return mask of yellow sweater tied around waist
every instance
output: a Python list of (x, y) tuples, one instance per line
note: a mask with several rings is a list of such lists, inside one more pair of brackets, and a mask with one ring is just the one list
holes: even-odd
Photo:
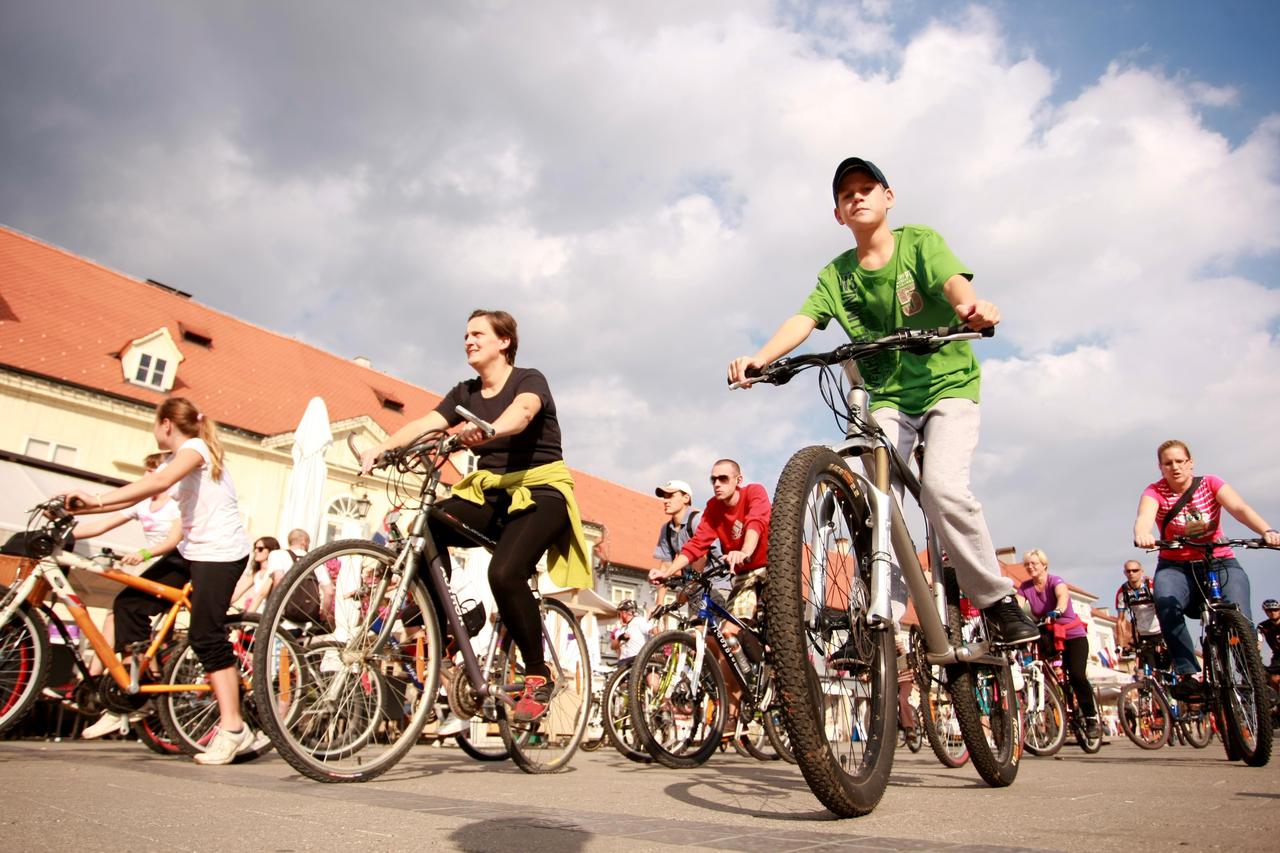
[(502, 489), (511, 497), (508, 513), (517, 513), (535, 506), (530, 487), (548, 486), (556, 489), (565, 499), (570, 522), (569, 528), (562, 537), (550, 545), (547, 552), (548, 573), (553, 583), (564, 588), (588, 589), (593, 586), (591, 562), (582, 527), (580, 512), (574, 496), (574, 483), (570, 470), (562, 459), (529, 469), (501, 474), (486, 470), (478, 470), (466, 476), (452, 487), (452, 495), (479, 505), (484, 505), (486, 491)]

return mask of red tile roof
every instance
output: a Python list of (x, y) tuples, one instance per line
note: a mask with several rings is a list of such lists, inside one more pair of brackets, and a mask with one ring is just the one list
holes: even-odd
[[(130, 342), (165, 326), (184, 356), (172, 394), (189, 396), (211, 417), (225, 425), (263, 436), (293, 431), (311, 396), (323, 396), (332, 422), (368, 415), (389, 433), (437, 404), (441, 396), (385, 373), (210, 308), (168, 288), (134, 278), (0, 225), (0, 365), (149, 405), (155, 405), (167, 395), (126, 381), (119, 356)], [(584, 520), (605, 526), (602, 556), (613, 563), (645, 569), (653, 564), (651, 555), (663, 517), (658, 499), (576, 470), (577, 495)], [(184, 332), (209, 342), (186, 340)]]

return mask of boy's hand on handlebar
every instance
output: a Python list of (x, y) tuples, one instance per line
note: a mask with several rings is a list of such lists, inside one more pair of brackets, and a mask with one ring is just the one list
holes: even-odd
[(767, 363), (759, 358), (752, 356), (744, 356), (735, 359), (728, 364), (728, 382), (733, 383), (739, 383), (747, 378), (748, 371), (759, 372)]
[(723, 561), (730, 569), (734, 569), (746, 562), (749, 557), (744, 551), (737, 550), (727, 552), (723, 556)]
[(984, 300), (978, 300), (974, 303), (957, 305), (955, 309), (958, 317), (972, 330), (977, 331), (995, 326), (1000, 322), (1001, 316), (999, 309), (992, 303)]

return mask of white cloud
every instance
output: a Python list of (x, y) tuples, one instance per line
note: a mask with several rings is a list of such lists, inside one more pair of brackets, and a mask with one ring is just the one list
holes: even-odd
[[(125, 270), (194, 291), (198, 298), (442, 391), (463, 375), (459, 330), (471, 307), (508, 307), (522, 322), (521, 360), (547, 372), (561, 408), (570, 462), (646, 491), (673, 475), (700, 484), (715, 457), (733, 456), (769, 487), (794, 447), (836, 437), (808, 376), (785, 388), (726, 393), (724, 363), (757, 347), (804, 299), (820, 266), (850, 244), (830, 216), (829, 179), (835, 163), (852, 152), (878, 161), (899, 194), (892, 221), (933, 224), (977, 274), (979, 292), (1001, 304), (1006, 320), (995, 343), (977, 345), (986, 362), (983, 439), (974, 481), (1000, 543), (1046, 547), (1063, 573), (1103, 594), (1117, 583), (1139, 490), (1154, 477), (1153, 446), (1173, 434), (1190, 442), (1203, 468), (1233, 482), (1273, 524), (1280, 524), (1275, 478), (1280, 407), (1266, 385), (1279, 374), (1277, 281), (1258, 278), (1280, 248), (1280, 117), (1267, 118), (1238, 146), (1214, 130), (1205, 111), (1233, 108), (1237, 91), (1143, 65), (1144, 52), (1123, 57), (1067, 102), (1055, 98), (1056, 69), (1013, 53), (993, 12), (977, 7), (957, 23), (918, 23), (918, 6), (870, 1), (859, 4), (670, 4), (623, 7), (499, 4), (370, 12), (333, 7), (324, 16), (267, 10), (250, 38), (213, 7), (140, 17), (123, 10), (92, 22), (93, 36), (25, 11), (22, 38), (57, 67), (26, 69), (24, 88), (0, 88), (8, 148), (0, 172), (0, 220)], [(1254, 590), (1276, 592), (1259, 560)], [(94, 90), (95, 73), (110, 66), (112, 88)], [(834, 346), (841, 338), (830, 330), (812, 346)]]

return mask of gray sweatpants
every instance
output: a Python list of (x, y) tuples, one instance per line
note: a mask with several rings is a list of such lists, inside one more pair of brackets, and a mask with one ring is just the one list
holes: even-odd
[[(909, 460), (916, 444), (922, 440), (926, 443), (921, 495), (922, 508), (957, 574), (960, 588), (976, 607), (985, 607), (1013, 591), (1012, 581), (1000, 573), (998, 558), (980, 504), (970, 491), (970, 466), (977, 443), (980, 421), (980, 407), (971, 400), (946, 397), (922, 415), (909, 415), (892, 408), (878, 408), (873, 416), (902, 458)], [(903, 486), (896, 483), (894, 490), (900, 505), (903, 501)], [(894, 587), (906, 586), (896, 577)]]

